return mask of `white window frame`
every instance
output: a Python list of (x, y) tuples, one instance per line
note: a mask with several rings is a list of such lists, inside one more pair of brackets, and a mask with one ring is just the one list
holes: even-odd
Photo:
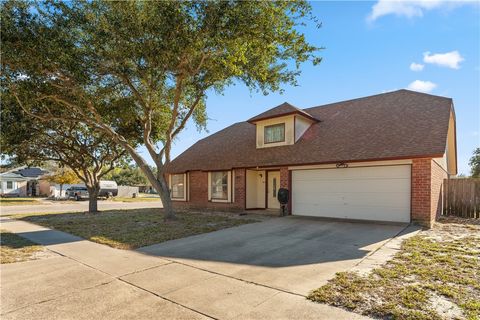
[[(264, 129), (264, 145), (279, 143), (285, 143), (286, 141), (286, 124), (283, 122), (279, 123), (264, 126), (263, 131)], [(267, 130), (276, 127), (281, 127), (283, 130), (283, 138), (282, 140), (268, 141), (267, 140)]]
[[(8, 180), (10, 181), (6, 181), (5, 184), (5, 189), (8, 190), (14, 190), (15, 188), (15, 181)], [(8, 186), (9, 183), (11, 183), (11, 188), (9, 187)]]
[[(170, 174), (169, 177), (169, 181), (170, 197), (172, 201), (187, 201), (188, 187), (187, 178), (187, 174), (183, 173), (179, 173), (177, 174)], [(173, 188), (172, 181), (172, 177), (175, 175), (183, 175), (184, 193), (182, 198), (173, 197), (172, 186)]]
[[(208, 173), (208, 201), (214, 202), (227, 203), (231, 203), (232, 201), (232, 172), (227, 170), (223, 170), (225, 171), (213, 171)], [(211, 184), (212, 180), (211, 176), (213, 172), (227, 172), (227, 199), (213, 199), (212, 196)]]

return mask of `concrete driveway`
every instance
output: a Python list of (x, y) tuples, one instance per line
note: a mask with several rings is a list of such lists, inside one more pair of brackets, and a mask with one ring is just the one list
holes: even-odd
[[(341, 222), (295, 218), (274, 218), (263, 222), (250, 224), (146, 247), (136, 251), (115, 249), (58, 231), (4, 217), (0, 219), (3, 228), (43, 245), (55, 255), (46, 259), (1, 265), (1, 319), (160, 319), (340, 319), (349, 320), (366, 318), (341, 309), (308, 301), (305, 297), (310, 291), (322, 285), (337, 272), (349, 270), (363, 260), (363, 263), (386, 248), (400, 238), (391, 239), (404, 230), (404, 226)], [(377, 262), (383, 262), (381, 255)], [(369, 254), (380, 248), (374, 255)]]
[[(150, 255), (164, 258), (193, 267), (290, 293), (305, 296), (312, 290), (324, 284), (338, 272), (350, 270), (372, 252), (378, 249), (385, 243), (405, 229), (406, 225), (379, 224), (336, 221), (296, 217), (274, 219), (260, 223), (250, 224), (206, 234), (180, 239), (146, 247), (139, 250)], [(192, 286), (176, 292), (176, 297), (189, 296), (202, 287)], [(155, 279), (161, 270), (151, 269), (149, 279)]]

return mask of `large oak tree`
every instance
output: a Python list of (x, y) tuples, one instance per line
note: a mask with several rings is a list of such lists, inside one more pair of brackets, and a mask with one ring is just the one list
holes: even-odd
[[(170, 159), (172, 144), (191, 119), (200, 129), (206, 126), (206, 97), (208, 93), (221, 93), (226, 87), (235, 83), (242, 83), (251, 89), (265, 93), (281, 90), (282, 84), (295, 85), (301, 63), (307, 61), (318, 63), (317, 48), (308, 43), (298, 27), (311, 18), (309, 3), (305, 1), (131, 1), (120, 2), (99, 1), (76, 1), (63, 3), (39, 2), (31, 3), (7, 2), (2, 4), (2, 78), (21, 101), (51, 101), (69, 111), (67, 116), (60, 116), (46, 103), (36, 104), (28, 111), (47, 121), (82, 122), (94, 130), (105, 134), (125, 149), (143, 171), (152, 185), (160, 194), (167, 218), (174, 218), (165, 171)], [(123, 132), (131, 133), (129, 126), (139, 130), (142, 142), (157, 167), (155, 173)]]
[[(69, 182), (63, 168), (69, 168), (76, 177), (86, 185), (89, 195), (89, 212), (94, 213), (98, 211), (97, 199), (100, 189), (100, 180), (117, 167), (125, 164), (128, 159), (125, 150), (102, 132), (97, 132), (83, 123), (68, 122), (64, 123), (55, 120), (45, 121), (25, 112), (26, 107), (21, 102), (14, 104), (15, 99), (8, 90), (2, 89), (1, 132), (0, 142), (2, 147), (2, 154), (12, 157), (16, 162), (24, 164), (32, 164), (53, 161), (63, 167), (60, 171), (53, 175), (50, 180), (61, 185), (74, 182)], [(62, 114), (62, 110), (57, 110), (58, 114)], [(56, 107), (50, 104), (50, 108)]]

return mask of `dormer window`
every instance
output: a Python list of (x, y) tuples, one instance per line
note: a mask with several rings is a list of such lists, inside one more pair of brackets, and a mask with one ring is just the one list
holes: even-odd
[(265, 126), (264, 129), (264, 143), (266, 144), (271, 143), (284, 142), (285, 140), (285, 123), (282, 123), (273, 125)]
[(305, 111), (297, 108), (287, 103), (284, 103), (248, 120), (248, 122), (256, 126), (256, 148), (265, 148), (286, 146), (295, 144), (309, 128), (313, 124), (320, 121)]

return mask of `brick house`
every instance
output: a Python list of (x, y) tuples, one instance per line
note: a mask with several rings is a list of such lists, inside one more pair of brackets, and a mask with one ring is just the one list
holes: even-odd
[(400, 222), (418, 222), (429, 227), (442, 209), (442, 180), (457, 173), (455, 115), (452, 99), (405, 90), (391, 92), (301, 110), (285, 102), (244, 122), (236, 123), (196, 143), (170, 163), (167, 169), (172, 199), (176, 208), (197, 208), (215, 210), (241, 211), (251, 209), (279, 210), (280, 205), (277, 199), (278, 188), (289, 189), (290, 200), (288, 206), (289, 214), (295, 215), (364, 220)]

